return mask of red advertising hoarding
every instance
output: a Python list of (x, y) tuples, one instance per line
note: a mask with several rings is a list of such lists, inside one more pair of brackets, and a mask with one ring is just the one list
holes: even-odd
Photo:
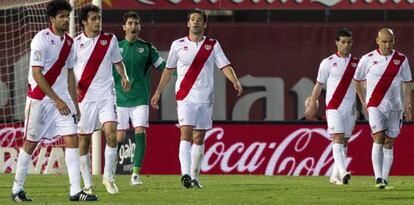
[(405, 1), (387, 0), (355, 0), (351, 1), (343, 0), (290, 0), (292, 1), (284, 0), (279, 1), (269, 0), (253, 0), (255, 1), (247, 0), (124, 0), (120, 1), (112, 0), (103, 0), (103, 5), (105, 9), (148, 9), (155, 10), (168, 9), (172, 10), (200, 8), (213, 10), (218, 9), (264, 9), (268, 10), (271, 9), (275, 10), (290, 9), (335, 9), (369, 9), (412, 9), (414, 6), (414, 1), (410, 0)]
[[(284, 175), (295, 176), (300, 175), (313, 176), (328, 175), (332, 169), (333, 163), (331, 142), (325, 124), (304, 124), (300, 123), (260, 123), (256, 124), (240, 123), (216, 123), (213, 129), (207, 132), (206, 139), (205, 157), (202, 166), (202, 172), (209, 174), (244, 174), (267, 175)], [(174, 123), (151, 124), (147, 134), (147, 150), (143, 164), (142, 174), (179, 174), (180, 170), (178, 157), (179, 139), (179, 130)], [(371, 154), (372, 142), (368, 124), (357, 124), (349, 144), (347, 162), (348, 169), (355, 175), (372, 175)], [(414, 175), (413, 157), (414, 153), (414, 140), (410, 140), (414, 133), (414, 124), (405, 124), (402, 129), (401, 133), (396, 142), (394, 152), (394, 162), (391, 175)], [(0, 140), (2, 147), (0, 151), (0, 167), (2, 172), (10, 172), (15, 164), (17, 149), (22, 146), (22, 125), (10, 124), (2, 124), (0, 131)], [(43, 169), (53, 170), (51, 166), (59, 166), (59, 159), (49, 158), (54, 154), (35, 153), (34, 159), (43, 159)], [(55, 143), (46, 142), (41, 146), (48, 147)], [(16, 150), (11, 157), (10, 148)], [(119, 156), (124, 160), (124, 156)]]

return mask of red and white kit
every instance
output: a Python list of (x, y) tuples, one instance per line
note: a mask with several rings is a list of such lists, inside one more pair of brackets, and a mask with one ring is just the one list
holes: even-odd
[[(73, 39), (66, 32), (63, 39), (59, 36), (53, 33), (52, 29), (48, 28), (37, 33), (31, 43), (31, 47), (30, 62), (28, 78), (28, 96), (26, 102), (25, 115), (26, 119), (25, 126), (25, 133), (27, 140), (36, 142), (43, 138), (51, 139), (52, 137), (76, 134), (76, 120), (75, 116), (76, 112), (67, 88), (67, 77), (68, 69), (72, 69), (74, 65)], [(54, 103), (38, 86), (32, 74), (32, 67), (42, 67), (42, 73), (50, 86), (59, 97), (68, 105), (71, 110), (71, 115), (66, 116), (62, 115), (56, 108)]]
[(368, 109), (370, 125), (373, 133), (385, 130), (387, 135), (391, 137), (396, 137), (399, 133), (402, 116), (401, 87), (401, 82), (408, 82), (412, 81), (412, 76), (407, 58), (404, 54), (394, 51), (388, 56), (381, 55), (378, 50), (375, 50), (363, 56), (360, 61), (354, 77), (355, 80), (362, 81), (366, 80), (367, 93), (366, 98), (366, 102)]
[(98, 36), (90, 38), (83, 33), (75, 38), (75, 65), (74, 69), (75, 73), (76, 81), (78, 88), (78, 97), (80, 110), (82, 114), (80, 122), (78, 123), (79, 133), (84, 134), (89, 134), (105, 122), (113, 121), (117, 121), (115, 106), (115, 98), (114, 81), (112, 75), (112, 67), (114, 63), (118, 63), (122, 61), (122, 58), (116, 37), (112, 33), (101, 32)]
[[(214, 84), (214, 67), (217, 66), (220, 70), (230, 64), (217, 40), (206, 37), (205, 36), (201, 42), (192, 42), (187, 36), (176, 40), (172, 43), (166, 66), (169, 69), (177, 68), (177, 79), (175, 87), (176, 94), (178, 115), (180, 126), (187, 125), (194, 126), (195, 129), (211, 129), (213, 96)], [(201, 104), (197, 106), (193, 106), (192, 104)]]
[(349, 138), (352, 134), (355, 123), (355, 88), (352, 83), (352, 79), (355, 73), (359, 59), (351, 55), (346, 58), (342, 58), (337, 54), (333, 54), (322, 61), (319, 68), (317, 82), (321, 84), (326, 84), (326, 112), (328, 128), (328, 133), (333, 134), (344, 133), (345, 137)]

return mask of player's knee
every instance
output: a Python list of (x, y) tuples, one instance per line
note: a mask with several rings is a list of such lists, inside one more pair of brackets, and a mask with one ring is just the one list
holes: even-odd
[(135, 134), (138, 134), (145, 133), (146, 130), (145, 127), (136, 127), (135, 130)]
[(23, 149), (26, 153), (31, 154), (32, 154), (36, 147), (37, 146), (37, 142), (33, 142), (29, 141), (26, 140), (23, 146)]
[(393, 147), (394, 141), (395, 140), (388, 137), (384, 140), (384, 148), (387, 149), (392, 149)]

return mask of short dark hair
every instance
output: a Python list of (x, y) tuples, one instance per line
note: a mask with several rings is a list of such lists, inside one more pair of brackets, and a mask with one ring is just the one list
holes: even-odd
[(345, 28), (342, 28), (338, 30), (336, 34), (336, 41), (339, 41), (340, 39), (340, 37), (352, 37), (352, 33), (349, 29)]
[(60, 11), (67, 11), (71, 12), (72, 11), (72, 7), (69, 2), (68, 2), (65, 0), (53, 0), (47, 4), (46, 13), (48, 17), (56, 17), (57, 13)]
[(82, 21), (87, 21), (88, 17), (88, 13), (92, 11), (93, 12), (101, 13), (101, 9), (97, 6), (92, 4), (88, 4), (90, 5), (87, 5), (81, 8), (80, 12), (79, 16), (80, 14), (79, 21), (79, 25), (82, 27), (84, 27), (84, 24), (83, 26)]
[(196, 9), (189, 11), (187, 15), (187, 20), (190, 20), (191, 15), (195, 13), (198, 13), (203, 16), (204, 22), (205, 23), (207, 23), (208, 19), (208, 17), (205, 11), (200, 9)]
[(136, 11), (130, 11), (126, 12), (123, 16), (124, 24), (127, 22), (128, 18), (133, 18), (138, 20), (138, 22), (141, 22), (141, 19), (139, 15)]

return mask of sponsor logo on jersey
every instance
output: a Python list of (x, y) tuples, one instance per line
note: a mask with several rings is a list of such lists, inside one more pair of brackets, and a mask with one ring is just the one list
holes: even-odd
[(211, 45), (205, 45), (204, 47), (207, 51), (211, 50), (212, 46), (211, 48)]

